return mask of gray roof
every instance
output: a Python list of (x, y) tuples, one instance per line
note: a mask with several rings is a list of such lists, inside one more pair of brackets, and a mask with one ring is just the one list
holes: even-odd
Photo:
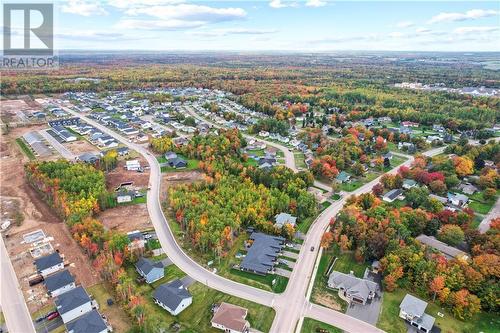
[(99, 333), (107, 329), (107, 326), (103, 319), (97, 310), (93, 310), (89, 312), (66, 324), (66, 326), (68, 333)]
[(349, 177), (350, 179), (350, 174), (344, 171), (342, 171), (337, 175), (336, 180), (340, 181), (344, 181), (348, 179)]
[(192, 297), (188, 290), (184, 286), (182, 282), (178, 279), (171, 282), (160, 285), (154, 292), (153, 297), (160, 302), (165, 305), (172, 310), (175, 310), (184, 299), (187, 299)]
[(282, 248), (284, 242), (284, 238), (278, 236), (274, 236), (256, 232), (253, 232), (250, 238), (254, 241), (240, 265), (241, 268), (254, 271), (265, 274), (274, 266), (274, 262)]
[(95, 154), (90, 152), (86, 152), (78, 156), (78, 159), (86, 163), (93, 163), (99, 159), (99, 158), (100, 157)]
[(378, 285), (374, 282), (369, 280), (359, 278), (351, 274), (347, 274), (340, 272), (336, 271), (332, 271), (330, 275), (327, 283), (335, 288), (340, 288), (344, 289), (347, 293), (354, 297), (362, 299), (366, 301), (370, 293), (376, 293), (379, 289)]
[(420, 326), (425, 328), (429, 331), (431, 330), (434, 325), (435, 319), (436, 318), (432, 316), (425, 313), (422, 316), (415, 320), (414, 321), (420, 325)]
[(164, 267), (162, 263), (160, 262), (153, 263), (152, 261), (146, 258), (142, 257), (137, 261), (136, 265), (136, 268), (142, 272), (147, 275), (154, 268), (162, 268)]
[(435, 199), (444, 204), (448, 203), (447, 202), (447, 198), (444, 198), (444, 197), (432, 194), (429, 194), (429, 197), (433, 199)]
[(35, 260), (35, 264), (38, 271), (41, 271), (54, 266), (63, 262), (63, 261), (58, 252), (54, 252), (54, 253), (41, 257)]
[(80, 286), (64, 293), (57, 297), (55, 301), (56, 306), (58, 311), (61, 315), (81, 306), (82, 305), (87, 303), (91, 301), (90, 298), (84, 288)]
[(434, 237), (421, 234), (415, 238), (416, 240), (441, 252), (447, 256), (451, 258), (454, 258), (463, 256), (467, 256), (468, 255), (464, 252), (454, 247), (450, 246), (445, 243), (440, 241)]
[(175, 158), (170, 159), (168, 163), (169, 165), (174, 167), (185, 166), (187, 165), (187, 163), (184, 159), (177, 157)]
[(416, 181), (412, 179), (404, 179), (403, 181), (403, 185), (413, 186), (416, 185)]
[(400, 309), (412, 316), (420, 316), (424, 313), (428, 303), (412, 295), (408, 294), (406, 294), (403, 300), (400, 305)]
[(295, 226), (297, 218), (297, 217), (290, 215), (292, 214), (284, 213), (280, 213), (275, 216), (275, 225), (281, 227), (285, 224), (288, 223), (292, 225), (293, 226)]
[(46, 287), (49, 292), (52, 292), (71, 283), (74, 283), (75, 281), (73, 277), (68, 270), (64, 270), (64, 271), (59, 272), (52, 275), (48, 277), (44, 280), (44, 283)]
[(400, 189), (394, 189), (384, 194), (384, 196), (382, 197), (392, 200), (396, 199), (396, 198), (402, 194), (403, 194), (403, 191)]

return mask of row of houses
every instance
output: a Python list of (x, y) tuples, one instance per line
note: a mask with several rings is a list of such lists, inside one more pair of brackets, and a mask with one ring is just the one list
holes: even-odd
[(45, 287), (49, 296), (55, 298), (54, 303), (59, 314), (69, 333), (104, 333), (112, 331), (111, 327), (106, 323), (101, 315), (97, 310), (98, 304), (94, 302), (82, 286), (76, 286), (75, 279), (65, 267), (63, 259), (57, 251), (50, 254), (36, 259), (34, 263), (37, 271), (43, 278)]

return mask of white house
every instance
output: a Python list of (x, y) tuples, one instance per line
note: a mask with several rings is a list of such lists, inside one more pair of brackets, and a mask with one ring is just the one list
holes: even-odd
[(80, 286), (64, 293), (57, 297), (55, 301), (56, 308), (60, 315), (64, 323), (67, 323), (93, 310), (92, 309), (91, 300), (84, 288)]
[(186, 287), (184, 287), (181, 281), (177, 279), (169, 283), (163, 284), (161, 285), (154, 291), (153, 298), (156, 304), (168, 311), (171, 314), (175, 316), (177, 315), (189, 306), (192, 302), (192, 297)]
[(137, 160), (129, 160), (131, 161), (126, 161), (126, 169), (129, 171), (136, 171), (140, 169), (141, 167), (140, 162)]
[(413, 296), (407, 293), (400, 305), (400, 310), (399, 317), (403, 319), (408, 322), (412, 326), (417, 328), (423, 332), (430, 332), (434, 326), (435, 318), (429, 315), (424, 312), (428, 304), (428, 303)]
[(67, 269), (62, 271), (58, 272), (49, 276), (45, 278), (44, 283), (47, 289), (48, 293), (51, 297), (56, 297), (62, 294), (75, 288), (76, 287), (74, 278)]
[(135, 196), (133, 192), (122, 192), (118, 194), (117, 193), (116, 200), (117, 198), (117, 203), (124, 203), (131, 202)]
[(41, 257), (35, 260), (35, 265), (37, 269), (37, 272), (41, 274), (44, 278), (51, 274), (64, 269), (64, 264), (62, 259), (58, 252), (54, 252), (54, 253)]

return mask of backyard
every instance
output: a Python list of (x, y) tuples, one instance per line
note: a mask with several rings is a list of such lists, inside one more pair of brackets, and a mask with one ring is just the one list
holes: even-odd
[[(176, 168), (168, 166), (162, 166), (161, 169), (162, 172), (179, 171), (185, 171), (183, 170), (189, 171), (194, 170), (199, 168), (199, 161), (195, 159), (189, 159), (184, 156), (181, 154), (177, 154), (178, 157), (183, 159), (187, 161), (187, 166), (184, 168)], [(157, 157), (157, 159), (160, 164), (163, 163), (167, 163), (166, 157), (162, 155)]]

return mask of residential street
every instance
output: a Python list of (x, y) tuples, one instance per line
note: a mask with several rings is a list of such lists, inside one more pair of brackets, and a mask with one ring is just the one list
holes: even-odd
[(483, 233), (487, 232), (490, 228), (490, 222), (495, 218), (496, 218), (500, 217), (500, 197), (499, 197), (496, 202), (494, 206), (492, 207), (490, 211), (483, 219), (478, 227), (479, 233)]
[(2, 237), (0, 236), (1, 275), (0, 292), (0, 302), (2, 305), (2, 309), (9, 332), (14, 333), (35, 333), (35, 329), (20, 287)]

